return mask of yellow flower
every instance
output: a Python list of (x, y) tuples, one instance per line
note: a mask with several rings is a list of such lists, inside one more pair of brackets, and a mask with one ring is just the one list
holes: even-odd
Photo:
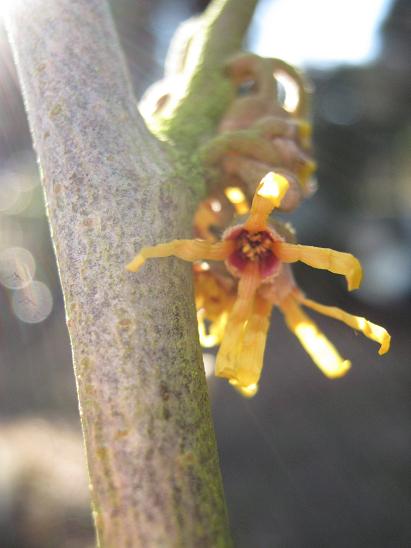
[(216, 362), (216, 375), (226, 378), (245, 395), (250, 396), (256, 393), (262, 366), (271, 309), (274, 304), (280, 307), (291, 330), (295, 333), (314, 360), (321, 367), (326, 358), (334, 360), (335, 370), (342, 374), (350, 365), (330, 350), (336, 351), (300, 309), (300, 303), (341, 320), (381, 343), (384, 350), (388, 350), (389, 342), (385, 330), (366, 321), (333, 308), (316, 304), (301, 296), (294, 283), (287, 263), (300, 261), (310, 266), (346, 276), (349, 290), (359, 288), (363, 271), (359, 262), (353, 255), (332, 250), (289, 243), (268, 223), (268, 218), (274, 208), (278, 208), (289, 187), (287, 179), (280, 174), (272, 172), (266, 175), (259, 185), (254, 196), (249, 216), (245, 223), (228, 229), (218, 243), (200, 240), (178, 240), (143, 248), (126, 269), (136, 272), (148, 258), (175, 256), (188, 261), (224, 261), (226, 268), (238, 281), (237, 295), (229, 307), (224, 305), (222, 310), (228, 314), (214, 339), (220, 339), (223, 330), (224, 332)]
[[(204, 348), (209, 348), (220, 344), (224, 334), (229, 314), (234, 303), (237, 289), (235, 279), (222, 269), (212, 268), (209, 263), (203, 262), (194, 266), (194, 277), (195, 297), (200, 343)], [(206, 322), (209, 322), (209, 329), (206, 328)]]

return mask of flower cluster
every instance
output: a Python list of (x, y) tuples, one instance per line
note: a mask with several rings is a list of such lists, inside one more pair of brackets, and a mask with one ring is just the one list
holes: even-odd
[[(299, 261), (318, 269), (322, 269), (345, 276), (349, 290), (357, 289), (361, 282), (362, 272), (360, 263), (353, 255), (328, 249), (295, 244), (293, 232), (286, 227), (270, 222), (269, 217), (274, 208), (279, 208), (289, 189), (289, 181), (279, 172), (272, 171), (261, 180), (254, 195), (249, 214), (245, 222), (228, 228), (217, 242), (213, 236), (206, 240), (176, 240), (141, 249), (140, 253), (126, 266), (129, 271), (136, 272), (148, 258), (175, 256), (184, 260), (194, 262), (194, 271), (200, 338), (204, 346), (220, 345), (216, 361), (216, 376), (224, 377), (247, 397), (256, 394), (262, 369), (266, 340), (272, 307), (277, 306), (283, 314), (288, 327), (297, 337), (314, 362), (328, 377), (333, 378), (344, 375), (350, 367), (350, 362), (343, 359), (335, 348), (304, 311), (302, 307), (310, 308), (320, 313), (339, 320), (380, 344), (379, 354), (383, 354), (389, 350), (390, 336), (385, 329), (368, 321), (364, 318), (352, 315), (338, 308), (320, 304), (305, 297), (294, 281), (290, 264)], [(201, 230), (207, 232), (208, 226), (206, 221)]]

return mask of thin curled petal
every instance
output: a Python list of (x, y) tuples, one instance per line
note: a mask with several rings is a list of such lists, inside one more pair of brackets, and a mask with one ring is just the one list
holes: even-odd
[(273, 247), (275, 255), (284, 262), (289, 263), (300, 261), (315, 268), (327, 270), (333, 273), (344, 275), (347, 281), (349, 291), (359, 288), (362, 277), (362, 268), (360, 262), (352, 254), (336, 251), (329, 248), (322, 248), (282, 242), (274, 242)]
[(193, 262), (199, 260), (225, 260), (235, 247), (233, 241), (224, 241), (215, 243), (201, 240), (174, 240), (167, 243), (162, 243), (154, 246), (142, 248), (140, 252), (126, 267), (130, 272), (137, 272), (144, 263), (146, 259), (164, 257), (174, 256), (187, 261)]
[(258, 265), (250, 264), (242, 274), (239, 280), (237, 293), (237, 297), (230, 316), (235, 321), (239, 322), (247, 320), (252, 312), (254, 301), (255, 293), (261, 282), (261, 278), (259, 274)]
[(289, 188), (289, 181), (282, 175), (275, 172), (270, 172), (262, 179), (258, 186), (253, 199), (249, 218), (245, 223), (244, 228), (249, 231), (254, 232), (265, 229), (268, 217), (274, 208), (280, 207), (282, 200)]
[(238, 361), (241, 354), (246, 325), (253, 311), (255, 295), (260, 280), (257, 274), (258, 271), (251, 265), (244, 274), (239, 281), (237, 298), (229, 315), (223, 338), (216, 359), (216, 375), (230, 379), (237, 379), (237, 373)]
[(220, 347), (216, 357), (215, 372), (216, 376), (223, 377), (229, 379), (236, 379), (236, 370), (239, 356), (241, 351), (245, 325), (246, 322), (238, 322), (231, 314), (228, 320)]
[(318, 328), (314, 322), (305, 314), (294, 297), (290, 296), (281, 303), (280, 308), (284, 315), (287, 326), (297, 337), (304, 348), (314, 362), (325, 375), (330, 378), (337, 378), (345, 375), (352, 365), (348, 360), (344, 360), (332, 344)]
[(389, 351), (391, 337), (387, 331), (382, 327), (371, 322), (362, 317), (353, 315), (346, 312), (337, 307), (323, 305), (312, 300), (303, 297), (299, 297), (299, 301), (304, 305), (322, 314), (341, 321), (352, 328), (361, 332), (367, 337), (381, 345), (378, 353), (382, 355)]
[(249, 397), (256, 393), (257, 388), (263, 366), (264, 355), (272, 305), (260, 297), (256, 297), (254, 310), (244, 329), (241, 352), (238, 357), (235, 371), (236, 379), (232, 383), (245, 395)]

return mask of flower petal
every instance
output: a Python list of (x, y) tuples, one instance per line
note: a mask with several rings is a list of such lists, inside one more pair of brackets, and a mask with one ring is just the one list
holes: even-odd
[(248, 398), (250, 398), (254, 396), (258, 391), (258, 385), (256, 384), (252, 384), (247, 386), (243, 386), (238, 383), (235, 379), (231, 379), (230, 378), (229, 383), (233, 386), (244, 396)]
[(262, 179), (257, 189), (252, 202), (250, 216), (243, 227), (250, 232), (256, 232), (266, 228), (267, 220), (273, 209), (279, 207), (289, 187), (289, 181), (282, 175), (275, 172), (270, 172)]
[(216, 346), (220, 344), (222, 340), (227, 322), (228, 317), (228, 313), (224, 312), (214, 321), (210, 321), (210, 325), (208, 331), (207, 331), (205, 323), (206, 318), (204, 309), (197, 310), (197, 316), (199, 336), (200, 343), (202, 347), (206, 348), (210, 348)]
[(304, 348), (314, 362), (327, 377), (332, 378), (336, 378), (345, 375), (351, 365), (349, 361), (343, 359), (332, 344), (318, 328), (314, 322), (303, 312), (300, 306), (294, 297), (290, 296), (281, 303), (280, 308), (284, 315), (287, 326), (297, 337)]
[(237, 361), (235, 372), (236, 385), (245, 388), (252, 386), (257, 387), (261, 374), (268, 330), (269, 328), (272, 305), (260, 297), (256, 297), (254, 309), (252, 314), (245, 327), (242, 340), (242, 349)]
[(215, 372), (216, 376), (223, 377), (229, 379), (236, 379), (236, 370), (239, 356), (241, 352), (243, 335), (246, 322), (238, 322), (235, 317), (233, 318), (231, 314), (228, 320), (220, 347), (216, 357)]
[(237, 379), (237, 373), (238, 361), (242, 350), (243, 339), (247, 322), (252, 314), (255, 296), (256, 291), (260, 282), (258, 271), (253, 264), (250, 266), (241, 277), (238, 286), (238, 291), (237, 298), (230, 313), (221, 344), (216, 360), (216, 375), (230, 379)]
[(357, 289), (360, 285), (362, 277), (362, 268), (360, 262), (353, 255), (344, 252), (340, 252), (327, 248), (318, 248), (318, 247), (293, 244), (282, 242), (274, 242), (273, 249), (278, 258), (284, 262), (289, 263), (300, 261), (315, 268), (324, 269), (336, 274), (343, 274), (346, 278), (349, 290)]
[(184, 260), (192, 262), (199, 260), (224, 260), (234, 250), (234, 243), (231, 241), (224, 241), (215, 243), (201, 240), (174, 240), (167, 243), (162, 243), (154, 246), (142, 248), (140, 252), (126, 267), (130, 272), (137, 272), (144, 263), (146, 259), (153, 258), (175, 256)]
[(241, 275), (238, 286), (237, 294), (237, 298), (235, 302), (230, 316), (237, 322), (245, 321), (249, 318), (253, 308), (255, 294), (257, 289), (261, 282), (261, 277), (260, 277), (258, 264), (249, 264)]
[(299, 301), (304, 305), (320, 313), (341, 321), (352, 328), (361, 332), (367, 337), (377, 342), (381, 345), (378, 353), (382, 355), (389, 351), (391, 338), (389, 334), (384, 328), (369, 321), (362, 317), (353, 315), (346, 312), (337, 307), (326, 306), (309, 299), (303, 297), (299, 297)]

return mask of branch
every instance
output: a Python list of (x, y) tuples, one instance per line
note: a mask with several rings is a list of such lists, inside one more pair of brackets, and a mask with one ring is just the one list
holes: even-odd
[(147, 93), (149, 97), (153, 94), (155, 103), (160, 91), (166, 101), (166, 106), (158, 112), (156, 106), (153, 112), (150, 106), (145, 113), (146, 120), (153, 134), (172, 145), (170, 149), (174, 160), (177, 180), (189, 186), (194, 198), (198, 200), (205, 195), (205, 180), (203, 167), (198, 154), (199, 146), (216, 134), (218, 122), (234, 97), (234, 87), (224, 73), (224, 66), (228, 58), (241, 48), (243, 38), (254, 10), (257, 0), (214, 0), (202, 15), (182, 24), (177, 32), (170, 49), (169, 54), (172, 66), (166, 67), (166, 79), (154, 85), (155, 90)]
[(92, 491), (95, 520), (100, 544), (107, 547), (188, 546), (230, 546), (223, 493), (194, 311), (190, 267), (175, 260), (162, 260), (147, 265), (138, 277), (125, 272), (124, 265), (141, 245), (189, 234), (194, 203), (186, 186), (175, 184), (175, 168), (162, 146), (150, 135), (138, 113), (118, 41), (104, 0), (16, 0), (6, 22), (42, 173), (42, 180), (66, 307)]
[(234, 90), (223, 72), (224, 64), (229, 57), (240, 50), (248, 25), (258, 0), (214, 0), (201, 17), (198, 25), (192, 38), (184, 72), (184, 83), (181, 87), (175, 106), (169, 115), (169, 123), (165, 123), (164, 134), (190, 155), (206, 138), (210, 138), (215, 132), (217, 123), (233, 98)]

